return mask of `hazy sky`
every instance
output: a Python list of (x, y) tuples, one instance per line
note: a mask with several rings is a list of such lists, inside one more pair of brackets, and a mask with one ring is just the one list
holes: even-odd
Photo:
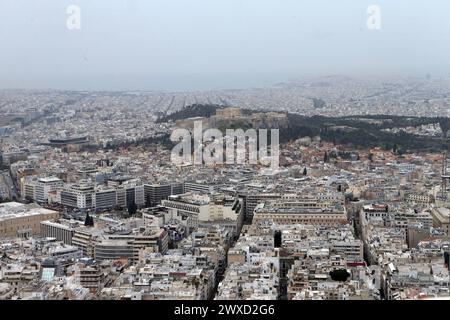
[[(342, 74), (349, 75), (382, 75), (415, 74), (450, 75), (450, 0), (0, 0), (0, 88), (41, 88), (111, 90), (178, 90), (232, 88), (267, 85), (275, 82), (314, 75)], [(66, 26), (67, 8), (72, 3), (81, 8), (81, 30), (69, 30)], [(366, 23), (368, 16), (366, 9), (373, 4), (379, 5), (381, 10), (381, 30), (368, 30)]]

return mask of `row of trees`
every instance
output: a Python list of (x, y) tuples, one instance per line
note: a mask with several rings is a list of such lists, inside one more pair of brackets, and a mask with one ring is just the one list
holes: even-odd
[[(284, 142), (291, 141), (306, 136), (312, 137), (316, 136), (320, 136), (322, 140), (335, 143), (336, 144), (356, 146), (365, 148), (380, 147), (386, 150), (391, 150), (398, 154), (400, 154), (408, 150), (416, 151), (421, 150), (438, 151), (449, 147), (442, 144), (442, 139), (437, 137), (419, 137), (415, 135), (404, 132), (394, 133), (383, 131), (383, 129), (389, 129), (397, 127), (414, 127), (422, 125), (439, 123), (444, 132), (448, 132), (450, 126), (449, 119), (433, 117), (432, 118), (418, 117), (391, 116), (385, 115), (357, 117), (359, 116), (333, 118), (321, 116), (314, 116), (310, 117), (288, 113), (289, 126), (280, 130), (280, 142)], [(366, 119), (380, 120), (381, 121), (371, 123), (367, 122)]]
[(192, 104), (194, 105), (186, 106), (180, 110), (168, 115), (158, 118), (157, 122), (162, 123), (170, 121), (174, 121), (184, 119), (195, 117), (209, 117), (215, 114), (217, 109), (223, 106), (212, 104)]

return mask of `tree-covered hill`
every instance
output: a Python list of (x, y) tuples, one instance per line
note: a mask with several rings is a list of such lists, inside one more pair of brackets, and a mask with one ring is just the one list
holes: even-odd
[[(394, 133), (385, 131), (384, 129), (402, 128), (439, 123), (444, 132), (448, 132), (450, 128), (450, 119), (439, 117), (414, 117), (383, 115), (373, 115), (338, 117), (310, 116), (288, 113), (288, 125), (280, 129), (280, 142), (286, 142), (307, 136), (311, 137), (320, 136), (322, 140), (344, 145), (352, 145), (356, 147), (380, 147), (389, 150), (395, 150), (399, 152), (416, 151), (433, 151), (437, 152), (443, 149), (449, 149), (448, 139), (443, 140), (442, 137), (420, 136), (405, 132)], [(217, 109), (224, 106), (195, 104), (169, 115), (159, 118), (158, 122), (174, 121), (194, 117), (209, 117), (215, 114)], [(243, 114), (250, 114), (257, 111), (243, 110)]]

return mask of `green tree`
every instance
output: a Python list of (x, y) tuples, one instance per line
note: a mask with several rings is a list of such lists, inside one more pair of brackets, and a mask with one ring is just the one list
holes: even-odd
[(87, 213), (86, 216), (84, 224), (86, 226), (94, 226), (94, 222), (93, 218), (88, 214), (90, 213)]
[(337, 281), (345, 282), (348, 278), (351, 275), (344, 269), (337, 269), (335, 270), (329, 272), (331, 273), (329, 273), (332, 279), (332, 280)]
[(129, 215), (131, 216), (135, 214), (137, 211), (137, 206), (135, 202), (133, 201), (134, 202), (130, 202), (127, 207)]

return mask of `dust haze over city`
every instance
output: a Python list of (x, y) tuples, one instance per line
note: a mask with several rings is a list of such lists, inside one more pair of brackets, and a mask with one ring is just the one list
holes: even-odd
[[(388, 0), (208, 0), (2, 0), (0, 10), (0, 300), (158, 300), (158, 308), (173, 318), (188, 316), (207, 317), (256, 314), (265, 317), (281, 317), (299, 306), (299, 301), (322, 300), (450, 300), (450, 156), (450, 26), (448, 1)], [(179, 300), (197, 300), (186, 305)]]
[(81, 10), (81, 28), (77, 33), (66, 28), (66, 7), (73, 2), (45, 0), (34, 1), (22, 0), (17, 1), (5, 0), (0, 5), (0, 19), (2, 47), (0, 58), (2, 67), (0, 86), (4, 88), (89, 90), (161, 90), (177, 91), (251, 87), (257, 87), (306, 76), (329, 75), (339, 74), (357, 77), (403, 75), (449, 77), (450, 22), (447, 18), (450, 5), (446, 0), (433, 1), (433, 6), (425, 1), (379, 1), (378, 5), (383, 6), (381, 28), (375, 32), (366, 27), (367, 14), (366, 9), (373, 4), (370, 0), (316, 1), (233, 0), (229, 1), (190, 0), (186, 1), (176, 0), (118, 0), (76, 1)]

